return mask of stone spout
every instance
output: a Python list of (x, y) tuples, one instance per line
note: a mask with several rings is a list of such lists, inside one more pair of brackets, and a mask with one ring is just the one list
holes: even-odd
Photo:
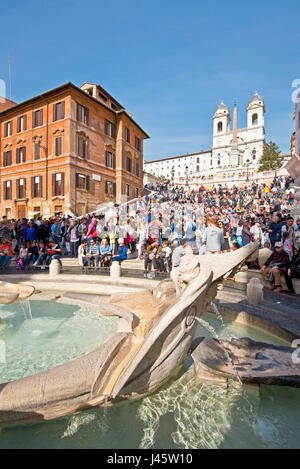
[(12, 303), (17, 300), (21, 300), (29, 298), (34, 292), (35, 288), (31, 286), (27, 285), (23, 285), (0, 281), (0, 304), (8, 304)]

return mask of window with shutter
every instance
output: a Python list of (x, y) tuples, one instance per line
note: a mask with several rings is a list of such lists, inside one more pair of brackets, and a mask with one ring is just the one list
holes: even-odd
[(22, 115), (24, 116), (20, 116), (17, 121), (17, 131), (18, 133), (26, 130), (26, 115)]
[(55, 121), (59, 120), (64, 119), (64, 101), (57, 103), (53, 105), (53, 121)]
[(21, 148), (17, 148), (16, 155), (16, 160), (17, 164), (22, 163), (24, 163), (26, 159), (26, 147), (19, 147)]
[(56, 179), (56, 174), (54, 174), (56, 173), (52, 174), (52, 196), (55, 196), (56, 194), (56, 189), (55, 185)]
[(86, 176), (79, 173), (76, 173), (76, 187), (80, 189), (85, 189), (90, 190), (86, 188), (89, 184), (89, 181), (87, 183), (87, 179), (89, 180), (89, 177), (86, 177)]
[(64, 193), (64, 187), (65, 179), (64, 175), (65, 177), (64, 173), (61, 173), (62, 182), (61, 183), (61, 194), (62, 196), (66, 195)]
[(26, 183), (25, 179), (22, 178), (17, 180), (17, 198), (18, 198), (22, 199), (26, 197)]
[(113, 138), (116, 138), (116, 128), (115, 124), (109, 121), (110, 120), (105, 120), (105, 134)]
[(136, 137), (135, 138), (135, 148), (139, 151), (141, 151), (141, 142), (140, 138)]
[(55, 156), (60, 156), (62, 153), (62, 137), (59, 137), (55, 138)]
[(110, 168), (113, 168), (114, 166), (114, 155), (110, 152), (106, 151), (106, 166)]
[(4, 199), (7, 200), (11, 200), (12, 198), (12, 181), (5, 181), (4, 184)]
[(3, 166), (10, 166), (12, 163), (12, 151), (8, 151), (3, 153)]
[(129, 172), (133, 171), (132, 170), (132, 162), (131, 158), (127, 157), (126, 160), (126, 170)]
[(34, 160), (39, 160), (40, 158), (40, 152), (41, 146), (40, 142), (36, 142), (38, 143), (35, 143), (34, 148)]
[(4, 137), (8, 137), (12, 135), (12, 121), (10, 121), (4, 124)]
[(86, 139), (80, 136), (78, 138), (78, 155), (83, 158), (86, 158), (87, 154), (87, 143)]
[(43, 109), (37, 111), (33, 111), (32, 116), (32, 126), (33, 128), (36, 127), (43, 125)]
[(54, 195), (56, 196), (63, 195), (62, 186), (62, 173), (57, 173), (53, 175), (54, 177)]
[(126, 140), (130, 145), (130, 129), (127, 127), (126, 126), (125, 131)]
[(32, 177), (32, 196), (35, 197), (42, 197), (42, 176), (34, 176), (36, 177)]
[(77, 120), (86, 124), (87, 126), (89, 123), (89, 109), (86, 107), (78, 103), (77, 104)]

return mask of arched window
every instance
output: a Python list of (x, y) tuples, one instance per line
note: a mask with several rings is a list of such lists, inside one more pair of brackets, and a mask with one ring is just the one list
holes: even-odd
[(252, 160), (256, 160), (256, 151), (255, 148), (252, 152)]
[(220, 165), (221, 163), (220, 156), (218, 156), (217, 164)]
[(258, 116), (255, 112), (255, 114), (253, 114), (252, 119), (252, 125), (257, 125), (258, 123)]
[(217, 128), (218, 132), (222, 132), (223, 128), (223, 123), (221, 122), (219, 122)]

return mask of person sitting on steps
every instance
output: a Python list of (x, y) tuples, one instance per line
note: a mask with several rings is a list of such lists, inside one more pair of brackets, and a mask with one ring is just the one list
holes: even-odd
[(275, 292), (282, 292), (281, 280), (280, 276), (287, 272), (291, 264), (289, 256), (283, 249), (283, 242), (276, 242), (274, 247), (275, 251), (271, 255), (266, 261), (260, 271), (265, 279), (271, 281), (271, 289)]

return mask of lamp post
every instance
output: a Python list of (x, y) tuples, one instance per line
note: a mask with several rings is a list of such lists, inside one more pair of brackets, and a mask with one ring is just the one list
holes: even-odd
[(188, 166), (187, 164), (185, 168), (186, 170), (186, 185), (188, 188)]
[(246, 183), (247, 182), (249, 181), (249, 167), (250, 161), (248, 158), (246, 161), (247, 169)]
[(173, 187), (175, 184), (175, 169), (173, 165), (171, 172), (171, 176)]
[(274, 181), (274, 185), (276, 185), (277, 181), (277, 167), (275, 167), (275, 174)]

